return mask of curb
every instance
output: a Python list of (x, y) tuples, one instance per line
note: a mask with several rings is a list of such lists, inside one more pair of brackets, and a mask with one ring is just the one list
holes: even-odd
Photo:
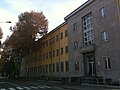
[(81, 86), (89, 86), (98, 87), (102, 87), (111, 88), (115, 88), (120, 89), (120, 86), (114, 86), (110, 85), (112, 86), (108, 85), (100, 85), (88, 84), (81, 84)]

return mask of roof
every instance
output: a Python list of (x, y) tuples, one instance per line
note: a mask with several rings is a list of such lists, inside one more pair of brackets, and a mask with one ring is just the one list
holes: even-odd
[(79, 7), (69, 14), (63, 19), (67, 20), (68, 19), (75, 14), (85, 7), (93, 1), (95, 0), (89, 0), (87, 1)]

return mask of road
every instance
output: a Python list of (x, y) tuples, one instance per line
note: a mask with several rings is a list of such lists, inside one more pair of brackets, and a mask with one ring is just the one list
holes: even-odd
[(53, 83), (55, 84), (51, 83), (48, 83), (50, 84), (43, 82), (45, 83), (41, 82), (29, 81), (25, 81), (11, 80), (7, 80), (3, 79), (5, 80), (0, 80), (0, 90), (120, 90), (120, 87), (119, 89), (111, 87), (106, 87), (92, 86), (87, 86), (73, 85), (57, 84)]
[(34, 83), (30, 82), (23, 81), (9, 80), (0, 80), (0, 90), (59, 90), (62, 88), (58, 88), (45, 85), (41, 84)]

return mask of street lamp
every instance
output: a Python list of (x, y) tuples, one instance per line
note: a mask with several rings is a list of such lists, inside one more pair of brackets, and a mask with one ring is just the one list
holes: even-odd
[(11, 23), (11, 21), (6, 21), (4, 22), (0, 22), (1, 23)]

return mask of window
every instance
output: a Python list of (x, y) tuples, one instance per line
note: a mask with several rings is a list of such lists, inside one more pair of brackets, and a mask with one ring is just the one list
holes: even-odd
[(55, 37), (53, 37), (53, 45), (55, 42)]
[(106, 31), (102, 32), (102, 40), (103, 42), (107, 42), (108, 40), (108, 33), (109, 32)]
[(63, 39), (63, 31), (61, 34), (61, 39)]
[(48, 59), (48, 53), (46, 53), (46, 59)]
[(69, 62), (67, 60), (65, 63), (65, 70), (66, 72), (69, 71)]
[(49, 45), (51, 45), (51, 39), (49, 39)]
[(46, 71), (47, 74), (48, 72), (48, 65), (45, 65)]
[(59, 39), (58, 35), (57, 34), (56, 37), (56, 43)]
[(105, 69), (111, 69), (110, 57), (104, 57), (105, 63)]
[(46, 41), (46, 46), (48, 46), (48, 41)]
[(92, 13), (90, 13), (88, 14), (82, 18), (83, 26), (83, 32), (84, 42), (84, 46), (88, 46), (93, 45), (94, 41), (94, 37), (93, 28), (93, 22)]
[(61, 56), (63, 53), (63, 48), (61, 48)]
[(99, 15), (102, 17), (106, 16), (105, 15), (105, 11), (103, 6), (102, 8), (99, 9)]
[(49, 52), (49, 58), (51, 58), (52, 54), (52, 52)]
[(42, 59), (42, 55), (41, 54), (39, 58), (41, 62)]
[(59, 72), (59, 63), (56, 63), (56, 72)]
[(65, 46), (65, 53), (68, 53), (68, 46)]
[(51, 64), (49, 64), (49, 72), (51, 72)]
[(56, 52), (56, 56), (60, 55), (59, 54), (59, 49), (57, 49)]
[(65, 63), (61, 62), (61, 72), (65, 71), (64, 70), (64, 64)]
[(53, 49), (53, 58), (55, 55), (55, 51)]
[(78, 48), (78, 42), (74, 42), (74, 50), (77, 50)]
[(73, 31), (76, 31), (77, 29), (77, 23), (74, 23), (73, 26)]
[(53, 62), (52, 66), (53, 65), (52, 69), (53, 67), (53, 72), (55, 72), (55, 64)]
[(43, 54), (43, 60), (45, 60), (45, 54)]
[(65, 37), (69, 36), (68, 35), (68, 30), (65, 30)]
[(75, 71), (79, 70), (79, 62), (75, 62)]

